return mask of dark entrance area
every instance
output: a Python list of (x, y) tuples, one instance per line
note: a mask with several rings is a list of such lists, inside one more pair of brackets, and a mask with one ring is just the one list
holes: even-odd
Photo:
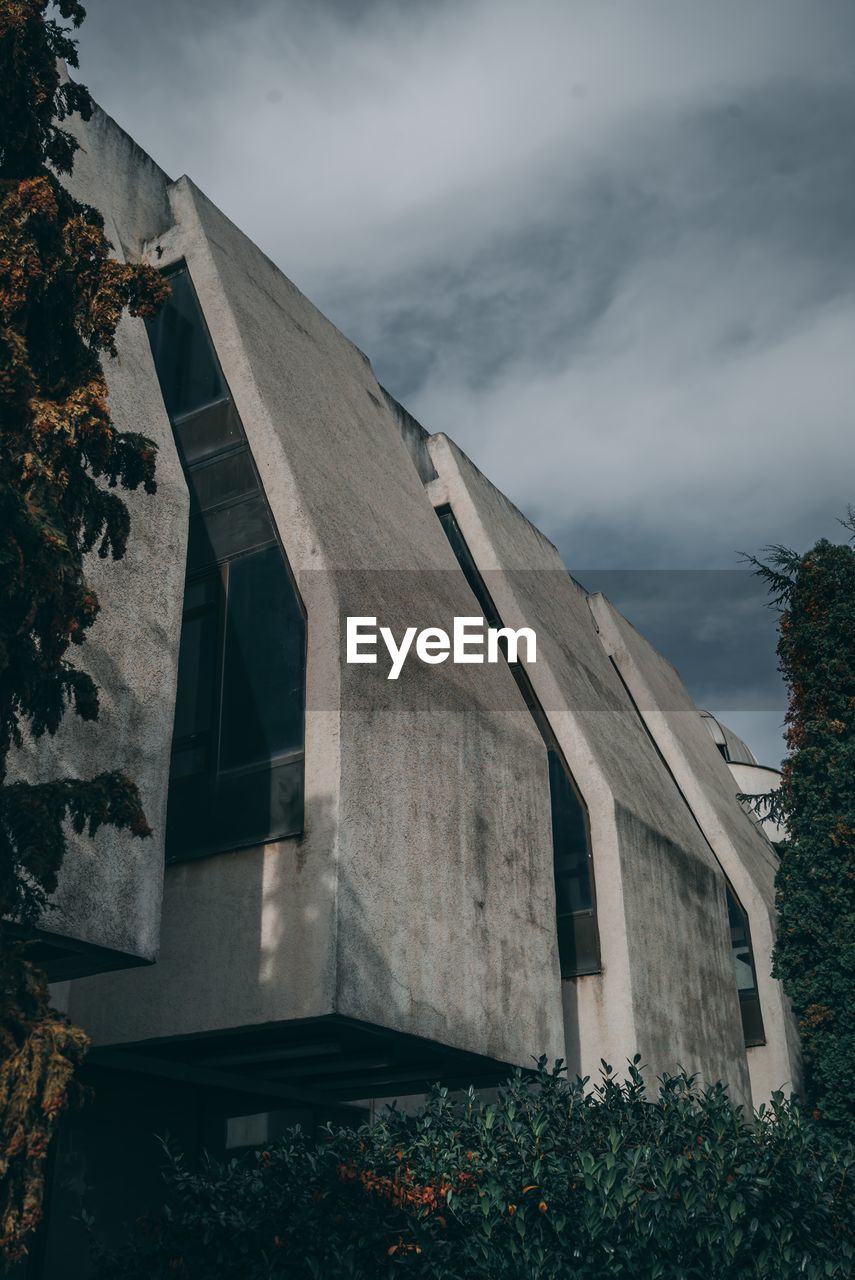
[(52, 1153), (45, 1222), (32, 1249), (26, 1280), (87, 1280), (91, 1273), (90, 1235), (84, 1219), (91, 1219), (98, 1237), (114, 1245), (163, 1202), (164, 1143), (183, 1155), (186, 1168), (193, 1170), (204, 1151), (219, 1157), (236, 1155), (271, 1141), (294, 1124), (313, 1133), (329, 1122), (358, 1125), (370, 1118), (368, 1100), (423, 1093), (437, 1080), (451, 1088), (496, 1086), (511, 1073), (510, 1064), (333, 1015), (327, 1017), (92, 1050), (84, 1076), (93, 1098), (80, 1113), (66, 1118)]

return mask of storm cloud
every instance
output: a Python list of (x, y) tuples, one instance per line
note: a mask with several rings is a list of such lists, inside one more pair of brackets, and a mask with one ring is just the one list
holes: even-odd
[(782, 699), (774, 662), (774, 617), (737, 577), (661, 575), (654, 589), (649, 571), (735, 569), (737, 550), (843, 536), (834, 521), (854, 498), (853, 357), (855, 350), (855, 7), (847, 0), (529, 0), (244, 2), (93, 0), (81, 37), (81, 75), (100, 102), (174, 177), (186, 171), (369, 356), (382, 382), (432, 431), (446, 430), (555, 542), (577, 577), (596, 588), (604, 571), (646, 571), (610, 579), (609, 593), (761, 755), (779, 758)]

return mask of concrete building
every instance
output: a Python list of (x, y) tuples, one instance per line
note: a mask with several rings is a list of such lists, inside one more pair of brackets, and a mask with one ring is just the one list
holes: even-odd
[[(133, 533), (124, 563), (91, 566), (104, 610), (81, 654), (103, 691), (98, 724), (67, 723), (26, 768), (83, 775), (119, 766), (138, 782), (155, 836), (141, 843), (109, 831), (71, 849), (42, 937), (58, 1000), (91, 1036), (96, 1103), (67, 1124), (56, 1153), (47, 1226), (33, 1258), (34, 1276), (87, 1275), (79, 1209), (116, 1231), (157, 1193), (157, 1134), (169, 1133), (187, 1152), (232, 1150), (267, 1140), (286, 1124), (368, 1113), (379, 1099), (420, 1094), (432, 1080), (489, 1085), (541, 1052), (586, 1075), (640, 1052), (650, 1076), (684, 1067), (727, 1085), (746, 1106), (800, 1083), (795, 1024), (769, 964), (774, 935), (774, 846), (735, 798), (756, 762), (729, 732), (698, 712), (677, 674), (603, 597), (591, 597), (568, 574), (555, 548), (445, 435), (429, 435), (377, 382), (369, 362), (185, 176), (174, 182), (99, 110), (85, 126), (71, 188), (102, 211), (118, 255), (151, 262), (170, 276), (173, 297), (154, 323), (125, 319), (109, 375), (115, 422), (158, 441), (158, 495), (130, 498)], [(537, 633), (537, 661), (453, 664), (410, 660), (394, 682), (384, 666), (345, 662), (345, 618), (374, 617), (398, 636), (408, 627), (452, 629), (455, 616)]]

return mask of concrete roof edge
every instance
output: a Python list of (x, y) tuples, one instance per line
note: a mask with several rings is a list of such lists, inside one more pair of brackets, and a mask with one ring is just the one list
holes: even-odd
[(563, 559), (557, 547), (525, 514), (474, 462), (465, 451), (446, 433), (441, 431), (434, 433), (429, 433), (429, 442), (444, 442), (457, 454), (464, 459), (466, 463), (500, 499), (504, 505), (517, 515), (532, 531), (540, 540), (551, 548), (563, 563)]
[(249, 243), (263, 260), (311, 307), (359, 356), (362, 360), (374, 373), (370, 357), (350, 339), (284, 271), (280, 265), (253, 240), (245, 230), (241, 227), (226, 213), (215, 202), (188, 174), (184, 173), (169, 183), (169, 190), (184, 187), (190, 189), (194, 198), (201, 198), (241, 237)]

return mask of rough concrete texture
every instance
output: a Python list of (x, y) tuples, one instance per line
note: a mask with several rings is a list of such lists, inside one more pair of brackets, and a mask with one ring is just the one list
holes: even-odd
[(340, 622), (346, 613), (374, 614), (398, 632), (411, 623), (449, 625), (454, 614), (474, 612), (472, 598), (433, 512), (396, 416), (365, 359), (185, 177), (170, 188), (174, 226), (148, 248), (161, 265), (185, 257), (308, 614), (305, 834), (301, 838), (167, 869), (161, 955), (156, 968), (89, 979), (73, 984), (71, 1012), (102, 1044), (166, 1036), (335, 1012), (501, 1059), (526, 1063), (532, 1053), (562, 1054), (562, 1014), (555, 934), (548, 777), (543, 747), (507, 670), (411, 664), (397, 685), (386, 681), (383, 667), (345, 666)]
[(124, 260), (139, 260), (144, 243), (166, 229), (171, 222), (168, 194), (170, 178), (155, 162), (109, 115), (95, 105), (91, 119), (87, 123), (74, 116), (65, 124), (80, 143), (71, 177), (64, 179), (71, 193), (81, 200), (92, 204), (106, 217), (106, 232), (113, 245), (116, 256)]
[(429, 448), (439, 478), (427, 487), (436, 507), (449, 502), (506, 627), (533, 626), (538, 636), (537, 663), (528, 667), (531, 680), (589, 811), (602, 957), (602, 973), (564, 982), (567, 1055), (571, 1069), (596, 1075), (601, 1057), (618, 1067), (637, 1050), (653, 1074), (682, 1065), (709, 1080), (727, 1079), (736, 1098), (748, 1098), (748, 1079), (729, 941), (723, 877), (709, 849), (656, 752), (596, 634), (584, 591), (568, 574), (556, 550), (444, 435), (430, 437)]
[[(157, 495), (125, 494), (133, 528), (125, 558), (118, 563), (88, 556), (86, 572), (103, 608), (84, 645), (70, 654), (74, 663), (90, 672), (100, 689), (100, 718), (90, 725), (68, 715), (54, 738), (44, 738), (14, 763), (26, 777), (46, 779), (63, 776), (87, 777), (118, 767), (138, 784), (154, 837), (140, 842), (112, 829), (102, 829), (94, 840), (71, 837), (58, 891), (43, 924), (48, 933), (113, 951), (116, 964), (155, 957), (158, 944), (162, 882), (164, 817), (182, 597), (187, 519), (186, 488), (160, 395), (142, 320), (123, 319), (117, 335), (118, 357), (105, 362), (113, 419), (118, 429), (141, 432), (158, 442)], [(73, 122), (81, 147), (69, 186), (75, 196), (101, 210), (117, 257), (137, 256), (144, 239), (168, 220), (164, 175), (109, 118), (97, 109), (89, 123)], [(93, 964), (109, 963), (103, 953)]]
[[(683, 1065), (747, 1098), (749, 1087), (728, 938), (722, 866), (751, 915), (755, 945), (767, 956), (771, 931), (768, 848), (734, 802), (732, 781), (694, 707), (695, 726), (721, 769), (713, 779), (718, 828), (683, 786), (700, 828), (659, 754), (596, 630), (585, 592), (568, 577), (555, 550), (446, 438), (426, 435), (378, 385), (367, 359), (184, 177), (174, 184), (105, 116), (86, 126), (73, 189), (105, 212), (116, 249), (163, 266), (185, 258), (308, 615), (305, 830), (301, 837), (167, 868), (158, 965), (74, 981), (67, 994), (69, 1012), (101, 1045), (161, 1038), (337, 1013), (508, 1061), (527, 1063), (532, 1052), (567, 1056), (572, 1069), (595, 1074), (601, 1056), (618, 1066), (637, 1049), (653, 1073)], [(158, 498), (131, 500), (136, 531), (124, 566), (94, 566), (105, 610), (83, 653), (106, 692), (98, 727), (67, 726), (51, 745), (41, 767), (91, 771), (120, 763), (139, 781), (157, 838), (141, 846), (104, 833), (94, 851), (74, 850), (56, 904), (53, 927), (149, 959), (156, 953), (164, 818), (185, 554), (186, 492), (141, 324), (126, 322), (111, 375), (116, 420), (161, 442)], [(603, 973), (560, 983), (556, 943), (548, 778), (543, 744), (505, 665), (428, 667), (411, 661), (398, 682), (386, 682), (384, 666), (346, 666), (341, 625), (346, 614), (374, 615), (398, 634), (408, 625), (450, 627), (453, 616), (479, 613), (432, 508), (449, 501), (507, 625), (536, 627), (540, 653), (530, 675), (590, 812)], [(781, 1003), (779, 1025), (768, 1011), (770, 978), (760, 985), (771, 1046), (751, 1054), (755, 1097), (789, 1078), (774, 1047), (793, 1031)]]
[(796, 1024), (779, 982), (771, 977), (771, 957), (775, 930), (774, 885), (777, 861), (773, 848), (735, 798), (735, 781), (696, 709), (677, 671), (660, 655), (602, 595), (591, 596), (591, 608), (606, 652), (611, 656), (650, 733), (749, 918), (766, 1043), (747, 1050), (754, 1105), (766, 1100), (774, 1089), (798, 1088), (801, 1079)]

